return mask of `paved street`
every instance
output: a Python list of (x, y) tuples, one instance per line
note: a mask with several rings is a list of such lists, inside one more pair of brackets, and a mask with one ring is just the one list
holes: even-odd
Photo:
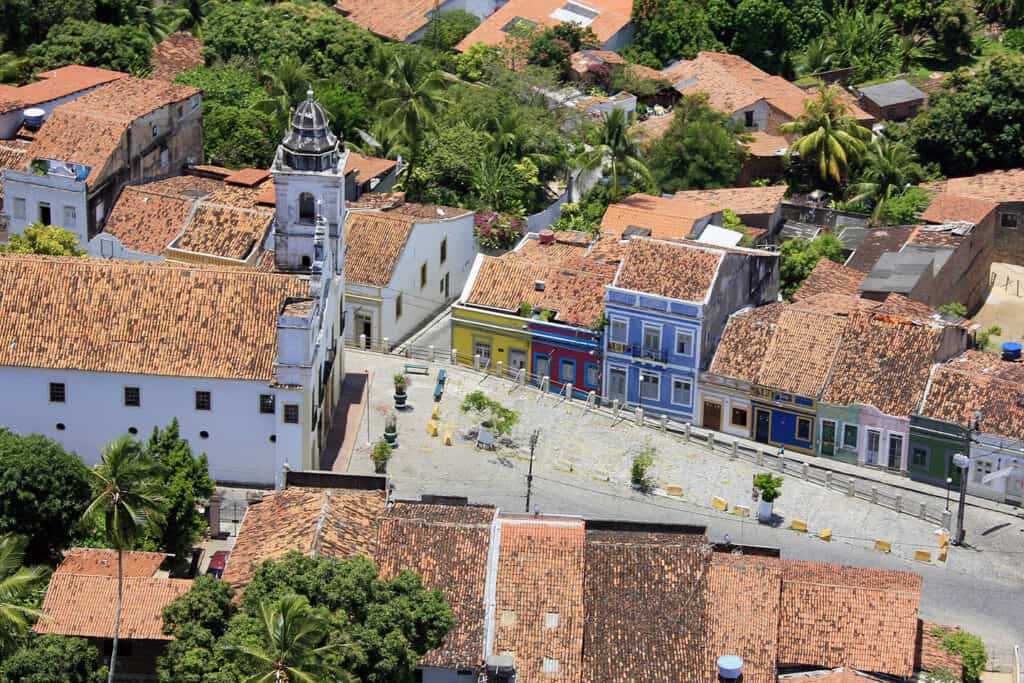
[[(410, 408), (399, 415), (399, 445), (388, 468), (399, 497), (417, 497), (424, 493), (458, 495), (511, 510), (524, 510), (529, 432), (540, 428), (531, 503), (543, 511), (573, 514), (594, 518), (617, 518), (707, 525), (712, 540), (723, 540), (727, 533), (733, 542), (781, 547), (783, 556), (916, 571), (925, 577), (922, 611), (925, 618), (959, 625), (984, 637), (999, 664), (1007, 664), (1014, 642), (1024, 641), (1021, 581), (1024, 577), (1024, 526), (1019, 518), (970, 507), (966, 528), (977, 549), (953, 549), (947, 566), (912, 561), (914, 549), (937, 550), (935, 525), (805, 481), (788, 473), (776, 508), (787, 524), (794, 517), (808, 521), (812, 534), (803, 534), (784, 528), (771, 528), (711, 509), (711, 496), (720, 496), (733, 504), (750, 502), (750, 476), (760, 470), (751, 462), (731, 460), (696, 443), (685, 443), (623, 421), (616, 424), (606, 415), (586, 412), (582, 403), (565, 404), (560, 398), (446, 366), (449, 380), (441, 407), (441, 437), (430, 437), (425, 429), (433, 408), (434, 377), (411, 376)], [(405, 361), (351, 351), (347, 363), (352, 373), (369, 366), (376, 368), (372, 405), (366, 410), (349, 471), (364, 473), (372, 471), (365, 434), (380, 435), (390, 403), (390, 378)], [(457, 409), (464, 395), (479, 388), (523, 416), (510, 444), (492, 452), (476, 450), (465, 434), (479, 419)], [(682, 486), (682, 498), (635, 493), (627, 484), (631, 457), (645, 447), (656, 449), (655, 478)], [(894, 544), (890, 556), (872, 549), (877, 538)], [(813, 535), (824, 527), (832, 527), (835, 539), (829, 544)], [(445, 431), (450, 431), (454, 444), (448, 448), (440, 443)]]

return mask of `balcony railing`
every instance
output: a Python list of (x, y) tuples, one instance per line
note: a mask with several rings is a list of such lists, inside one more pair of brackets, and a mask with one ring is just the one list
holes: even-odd
[(641, 345), (630, 345), (630, 354), (635, 358), (640, 358), (645, 360), (649, 360), (661, 363), (666, 363), (668, 355), (667, 351), (661, 349), (653, 348)]

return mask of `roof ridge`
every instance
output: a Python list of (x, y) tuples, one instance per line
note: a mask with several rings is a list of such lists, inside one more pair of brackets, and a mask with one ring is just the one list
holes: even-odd
[(309, 555), (312, 557), (318, 557), (322, 539), (321, 536), (326, 520), (333, 492), (324, 490), (324, 499), (314, 532)]

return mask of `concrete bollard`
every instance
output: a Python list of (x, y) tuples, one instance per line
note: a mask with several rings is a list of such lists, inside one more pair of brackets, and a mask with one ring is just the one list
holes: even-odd
[(713, 451), (715, 446), (714, 437), (714, 431), (709, 431), (707, 435), (707, 446), (709, 450)]
[(435, 362), (435, 354), (436, 350), (434, 345), (431, 345), (428, 347), (429, 351), (428, 355), (430, 363), (431, 362)]
[(504, 376), (503, 372), (504, 366), (503, 362), (499, 360), (496, 364), (496, 370), (498, 377), (503, 378)]
[(450, 361), (452, 365), (456, 365), (458, 362), (458, 353), (457, 349), (453, 348), (450, 354)]
[(596, 407), (597, 401), (596, 391), (591, 390), (587, 396), (587, 409), (592, 410)]
[(386, 354), (390, 352), (390, 346), (389, 339), (385, 336), (382, 340), (381, 351)]
[(526, 372), (525, 368), (521, 368), (517, 371), (516, 378), (517, 383), (521, 386), (525, 386), (526, 376)]
[(806, 463), (802, 463), (801, 468), (801, 474), (802, 478), (806, 480), (809, 479), (809, 465)]
[(942, 528), (947, 529), (947, 530), (951, 528), (951, 524), (952, 514), (950, 510), (944, 510), (942, 514)]
[(481, 366), (481, 358), (480, 354), (475, 354), (473, 357), (473, 369), (479, 371)]
[(735, 440), (732, 442), (731, 457), (734, 460), (738, 459), (739, 455), (739, 448), (738, 441)]
[(921, 502), (919, 512), (919, 518), (923, 520), (927, 518), (927, 505)]
[(412, 357), (412, 346), (410, 345), (406, 345), (405, 350), (405, 357), (411, 359)]
[(832, 486), (832, 471), (825, 471), (825, 486), (830, 489)]
[(684, 440), (689, 443), (691, 436), (691, 426), (688, 421), (684, 426)]
[(847, 493), (848, 497), (856, 497), (856, 481), (852, 478), (848, 481), (848, 486)]
[(764, 462), (764, 451), (760, 449), (756, 450), (756, 462), (757, 466), (763, 466)]
[(612, 404), (612, 413), (614, 419), (618, 419), (620, 412), (621, 407), (619, 399), (613, 399)]
[(666, 433), (668, 428), (668, 415), (661, 415), (659, 419), (659, 425), (661, 433)]
[(564, 386), (565, 393), (565, 397), (567, 402), (571, 402), (573, 397), (573, 383), (566, 383)]
[(873, 486), (870, 489), (870, 500), (872, 504), (878, 504), (878, 491), (877, 487)]
[(644, 409), (638, 406), (635, 410), (635, 422), (637, 426), (644, 426)]
[(898, 494), (896, 496), (895, 494), (894, 508), (897, 513), (900, 513), (902, 510), (902, 495)]
[(367, 350), (367, 338), (365, 334), (360, 334), (359, 339), (359, 348), (363, 350)]
[(540, 381), (539, 389), (541, 397), (549, 390), (550, 380), (549, 376), (543, 376)]

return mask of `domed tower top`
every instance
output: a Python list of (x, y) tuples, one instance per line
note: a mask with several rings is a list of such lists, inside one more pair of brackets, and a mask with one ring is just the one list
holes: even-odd
[(312, 88), (307, 91), (307, 97), (295, 110), (292, 116), (290, 128), (281, 145), (281, 163), (292, 170), (318, 172), (333, 170), (337, 165), (339, 160), (338, 139), (330, 130), (328, 116), (320, 103), (314, 99)]

